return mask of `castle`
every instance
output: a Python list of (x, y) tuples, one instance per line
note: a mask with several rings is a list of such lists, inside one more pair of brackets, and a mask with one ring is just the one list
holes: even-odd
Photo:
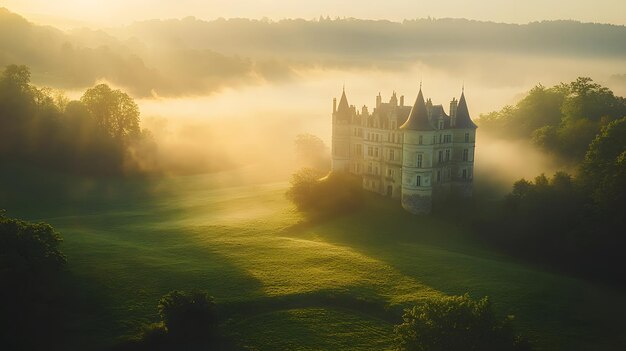
[(449, 116), (445, 113), (442, 105), (433, 105), (430, 99), (425, 102), (420, 83), (420, 90), (413, 106), (405, 106), (403, 95), (398, 99), (394, 91), (388, 103), (383, 103), (380, 92), (376, 98), (376, 105), (372, 112), (365, 106), (358, 112), (353, 104), (349, 106), (344, 87), (339, 103), (333, 98), (332, 131), (332, 171), (337, 172), (349, 172), (361, 176), (364, 189), (395, 198), (400, 198), (403, 208), (412, 213), (430, 213), (433, 203), (446, 198), (453, 193), (466, 197), (472, 196), (472, 187), (476, 126), (470, 117), (463, 91), (458, 101), (454, 97), (450, 103)]

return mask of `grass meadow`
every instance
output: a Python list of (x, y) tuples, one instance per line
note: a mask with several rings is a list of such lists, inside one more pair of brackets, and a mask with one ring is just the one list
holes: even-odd
[(162, 295), (173, 289), (205, 289), (215, 297), (226, 319), (222, 326), (224, 333), (231, 335), (253, 350), (383, 350), (392, 348), (393, 328), (402, 309), (432, 295), (469, 293), (474, 298), (489, 295), (499, 315), (514, 315), (517, 328), (529, 337), (538, 350), (626, 349), (625, 301), (621, 292), (518, 262), (495, 252), (469, 237), (468, 229), (452, 224), (443, 217), (417, 217), (402, 211), (398, 202), (372, 195), (368, 196), (365, 208), (355, 213), (316, 223), (306, 223), (285, 198), (286, 182), (239, 185), (216, 182), (214, 176), (189, 176), (162, 181), (155, 196), (132, 195), (91, 206), (25, 208), (8, 214), (31, 220), (41, 220), (51, 223), (64, 237), (62, 249), (68, 256), (68, 277), (76, 287), (77, 302), (82, 312), (67, 324), (66, 349), (84, 349), (85, 344), (107, 349), (121, 339), (137, 333), (144, 324), (157, 321), (156, 305)]

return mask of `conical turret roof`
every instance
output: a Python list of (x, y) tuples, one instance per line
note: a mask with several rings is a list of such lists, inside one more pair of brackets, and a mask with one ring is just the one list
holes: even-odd
[(428, 117), (428, 113), (422, 92), (421, 87), (414, 105), (411, 110), (411, 111), (407, 120), (400, 128), (401, 129), (407, 130), (428, 131), (435, 130)]
[(456, 119), (455, 128), (477, 128), (476, 124), (472, 120), (469, 114), (464, 93), (463, 91), (459, 100), (457, 109), (456, 114)]
[(340, 101), (337, 108), (337, 113), (349, 113), (350, 109), (345, 92), (345, 88), (344, 87)]

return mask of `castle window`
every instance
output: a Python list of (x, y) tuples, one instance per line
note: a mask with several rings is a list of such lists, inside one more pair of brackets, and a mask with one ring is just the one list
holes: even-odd
[(418, 154), (417, 157), (417, 167), (420, 168), (422, 167), (422, 154)]
[(437, 171), (437, 177), (436, 175), (437, 182), (440, 182), (441, 180), (441, 171)]
[(440, 133), (439, 138), (439, 142), (441, 145), (442, 141), (442, 136)]
[(378, 175), (379, 175), (379, 168), (377, 167), (375, 167), (375, 174)]
[(417, 187), (421, 186), (421, 176), (417, 175), (419, 176), (416, 176), (416, 186), (419, 186)]
[(423, 144), (423, 137), (424, 136), (420, 135), (418, 140), (418, 144), (421, 145)]
[(443, 120), (440, 120), (439, 123), (439, 129), (443, 129), (444, 128), (444, 124)]
[(462, 171), (462, 179), (467, 179), (467, 171), (468, 170), (464, 169)]
[(395, 150), (391, 149), (389, 151), (389, 159), (393, 161), (395, 158), (394, 151)]
[(379, 149), (377, 146), (374, 150), (374, 156), (377, 157), (379, 156)]
[(372, 164), (370, 163), (368, 163), (368, 173), (371, 174), (372, 172)]
[(450, 149), (446, 149), (448, 150), (445, 150), (445, 160), (448, 161), (450, 160)]
[(463, 161), (468, 161), (468, 149), (464, 149), (463, 152)]
[(465, 142), (468, 143), (469, 141), (469, 133), (465, 133)]
[(443, 162), (443, 151), (440, 150), (438, 153), (438, 162), (441, 163)]
[(450, 143), (452, 139), (452, 135), (445, 135), (444, 138), (444, 143)]
[(362, 156), (362, 145), (360, 144), (356, 144), (356, 153), (358, 156)]
[(368, 146), (368, 156), (373, 156), (373, 148), (372, 146)]
[(370, 133), (368, 131), (367, 135), (367, 138), (365, 139), (370, 140)]

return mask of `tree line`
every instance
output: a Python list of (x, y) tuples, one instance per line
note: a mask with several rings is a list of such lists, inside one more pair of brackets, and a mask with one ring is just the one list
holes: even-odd
[(119, 176), (140, 173), (152, 167), (156, 145), (148, 131), (140, 129), (140, 112), (138, 106), (130, 96), (120, 90), (113, 89), (105, 84), (99, 84), (85, 91), (80, 100), (71, 100), (61, 93), (45, 88), (39, 88), (31, 84), (29, 67), (9, 64), (0, 75), (0, 160), (4, 165), (33, 167), (52, 170), (66, 173), (93, 176)]
[(626, 207), (626, 99), (615, 96), (611, 90), (593, 82), (590, 78), (579, 78), (574, 82), (547, 88), (538, 85), (514, 107), (510, 106), (482, 117), (480, 126), (501, 137), (529, 139), (546, 151), (559, 156), (575, 169), (575, 173), (558, 172), (549, 178), (542, 173), (533, 180), (520, 179), (514, 183), (511, 193), (490, 212), (478, 214), (474, 221), (476, 232), (494, 244), (520, 256), (549, 264), (561, 270), (626, 286), (621, 269), (625, 263), (626, 237), (624, 233), (626, 222), (623, 212)]

